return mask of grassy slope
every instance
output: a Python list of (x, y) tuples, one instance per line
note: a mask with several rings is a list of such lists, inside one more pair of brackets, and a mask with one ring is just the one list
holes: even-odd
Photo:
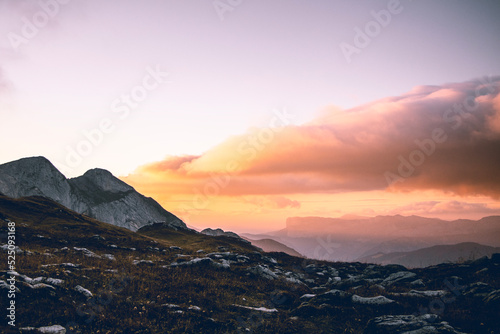
[[(255, 333), (361, 333), (370, 318), (385, 314), (413, 314), (419, 306), (428, 307), (430, 303), (399, 298), (399, 305), (391, 308), (369, 307), (360, 308), (349, 305), (332, 305), (303, 309), (297, 318), (297, 307), (303, 302), (298, 298), (306, 293), (314, 293), (310, 288), (280, 280), (269, 280), (247, 273), (246, 268), (257, 263), (255, 250), (251, 245), (226, 237), (213, 237), (155, 226), (143, 229), (141, 234), (87, 218), (46, 199), (37, 197), (15, 200), (0, 196), (0, 231), (6, 231), (6, 218), (16, 222), (16, 241), (18, 246), (32, 253), (16, 254), (16, 267), (18, 272), (33, 278), (40, 276), (63, 279), (64, 283), (53, 291), (32, 289), (18, 279), (17, 286), (22, 290), (17, 295), (17, 328), (28, 326), (40, 327), (55, 324), (67, 326), (71, 333), (232, 333), (249, 328)], [(494, 333), (499, 324), (493, 310), (485, 309), (483, 305), (458, 297), (457, 301), (447, 304), (443, 317), (453, 324), (460, 324), (465, 331)], [(480, 265), (466, 270), (455, 266), (441, 266), (414, 271), (427, 282), (427, 289), (443, 289), (443, 278), (458, 274), (468, 282), (482, 281), (500, 289), (497, 272), (478, 272)], [(197, 257), (197, 249), (204, 249), (206, 253), (216, 251), (221, 246), (232, 252), (252, 257), (252, 263), (232, 263), (230, 269), (208, 267), (168, 267), (182, 255)], [(325, 265), (354, 272), (362, 272), (369, 265), (358, 263), (331, 263), (297, 258), (281, 253), (263, 254), (273, 257), (284, 270), (295, 270), (309, 277), (306, 269), (308, 264)], [(382, 292), (369, 285), (360, 288), (348, 287), (346, 291), (367, 296), (408, 291), (409, 287), (393, 286)], [(87, 248), (99, 255), (112, 254), (117, 260), (111, 260), (87, 257), (72, 248), (76, 246)], [(277, 313), (263, 313), (235, 307), (231, 304), (279, 309)], [(94, 293), (94, 298), (87, 299), (74, 289), (78, 284)], [(70, 263), (81, 265), (78, 269), (43, 265)], [(0, 279), (6, 280), (6, 260), (0, 262)], [(1, 296), (0, 308), (5, 310), (7, 299)], [(2, 321), (0, 331), (8, 333), (10, 329)], [(153, 263), (134, 264), (133, 260), (147, 260)], [(169, 249), (171, 245), (180, 246), (182, 250)], [(170, 308), (165, 304), (176, 304), (179, 308)], [(196, 305), (200, 310), (188, 309)], [(472, 331), (481, 327), (484, 331)]]
[[(267, 301), (273, 292), (291, 289), (285, 282), (270, 282), (261, 278), (249, 279), (245, 271), (213, 268), (161, 268), (175, 261), (177, 253), (169, 249), (170, 245), (182, 246), (184, 255), (192, 255), (201, 247), (207, 252), (217, 251), (218, 246), (243, 254), (256, 251), (253, 246), (225, 237), (211, 237), (190, 232), (165, 229), (146, 229), (145, 236), (80, 215), (44, 198), (33, 197), (16, 200), (0, 196), (0, 229), (5, 232), (7, 225), (5, 217), (16, 223), (16, 243), (22, 250), (30, 250), (33, 254), (17, 254), (16, 259), (16, 271), (32, 278), (40, 276), (63, 279), (64, 283), (53, 295), (45, 292), (36, 293), (24, 287), (20, 279), (16, 285), (23, 291), (17, 294), (17, 328), (28, 326), (38, 327), (55, 324), (71, 327), (75, 332), (88, 333), (161, 333), (199, 332), (201, 327), (208, 333), (234, 331), (249, 319), (251, 311), (230, 306), (234, 304), (260, 306)], [(116, 261), (87, 257), (71, 249), (76, 246), (87, 248), (98, 254), (114, 254)], [(95, 298), (88, 300), (73, 290), (78, 284), (93, 292)], [(44, 264), (73, 263), (81, 266), (80, 270)], [(175, 313), (163, 304), (178, 304), (183, 313)], [(155, 264), (133, 265), (132, 260), (151, 260)], [(276, 329), (282, 319), (271, 318), (269, 326)], [(6, 278), (6, 261), (1, 262), (2, 279)], [(0, 331), (7, 332), (11, 329), (1, 323)], [(296, 289), (296, 298), (308, 290)], [(201, 311), (189, 310), (189, 306), (199, 306)], [(6, 307), (6, 300), (1, 298), (1, 308)], [(59, 250), (67, 246), (69, 250)], [(154, 239), (146, 235), (154, 235)]]

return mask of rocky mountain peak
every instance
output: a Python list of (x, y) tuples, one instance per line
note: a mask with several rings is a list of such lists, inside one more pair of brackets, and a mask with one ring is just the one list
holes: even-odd
[(80, 180), (88, 184), (92, 184), (98, 186), (101, 190), (114, 193), (126, 192), (135, 190), (134, 188), (122, 181), (117, 178), (110, 172), (104, 169), (96, 168), (88, 171), (81, 176), (70, 180), (72, 181), (76, 181)]
[(186, 225), (177, 217), (164, 209), (155, 201), (140, 194), (132, 187), (115, 177), (109, 171), (97, 168), (89, 170), (83, 175), (72, 179), (68, 179), (44, 157), (26, 158), (0, 165), (0, 193), (15, 198), (30, 196), (42, 196), (53, 200), (73, 210), (104, 222), (136, 230), (142, 226), (158, 222), (164, 222), (181, 229), (187, 229)]
[(242, 238), (237, 234), (233, 232), (229, 231), (225, 231), (219, 228), (215, 229), (207, 228), (203, 230), (202, 229), (201, 233), (206, 235), (213, 236), (223, 236), (235, 238), (242, 240), (240, 241), (248, 242), (248, 241)]
[(64, 205), (69, 205), (68, 198), (70, 191), (70, 187), (64, 175), (56, 168), (44, 157), (39, 156), (35, 157), (24, 158), (1, 165), (0, 166), (0, 192), (11, 197), (32, 196), (43, 196), (51, 198)]
[(0, 172), (5, 173), (9, 173), (10, 176), (20, 178), (20, 177), (27, 178), (36, 178), (40, 176), (49, 176), (56, 177), (61, 179), (65, 179), (64, 175), (56, 168), (52, 164), (49, 160), (41, 156), (37, 156), (33, 157), (24, 158), (14, 161), (6, 163), (0, 166)]

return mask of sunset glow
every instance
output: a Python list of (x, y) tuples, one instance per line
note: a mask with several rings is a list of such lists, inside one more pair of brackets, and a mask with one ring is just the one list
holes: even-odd
[(196, 228), (219, 227), (237, 232), (257, 232), (284, 229), (288, 217), (301, 216), (339, 217), (345, 215), (416, 215), (448, 219), (475, 218), (500, 214), (500, 73), (498, 32), (500, 28), (500, 7), (496, 1), (368, 1), (234, 1), (224, 7), (217, 1), (120, 1), (119, 5), (112, 1), (0, 0), (0, 106), (1, 132), (0, 163), (31, 156), (46, 156), (66, 177), (76, 177), (95, 167), (105, 168)]
[(270, 226), (277, 228), (283, 225), (283, 217), (298, 215), (311, 216), (340, 216), (346, 214), (370, 215), (397, 214), (409, 215), (416, 214), (444, 218), (476, 218), (499, 211), (500, 179), (496, 168), (500, 163), (498, 154), (494, 154), (492, 149), (500, 147), (500, 134), (497, 124), (500, 114), (498, 88), (499, 78), (487, 78), (490, 82), (480, 80), (434, 87), (417, 87), (405, 95), (386, 98), (348, 110), (325, 110), (320, 117), (306, 124), (253, 129), (239, 136), (234, 136), (199, 156), (171, 156), (162, 161), (143, 165), (123, 180), (159, 200), (189, 222), (206, 226), (216, 224), (233, 229), (248, 227), (264, 229)]

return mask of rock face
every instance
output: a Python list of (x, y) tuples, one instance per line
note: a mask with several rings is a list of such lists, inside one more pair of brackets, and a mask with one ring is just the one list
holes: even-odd
[(9, 197), (17, 198), (27, 196), (42, 196), (50, 198), (66, 207), (70, 207), (71, 203), (71, 187), (65, 176), (61, 173), (44, 157), (35, 157), (31, 158), (26, 158), (0, 165), (0, 192)]
[(464, 334), (457, 331), (445, 321), (440, 321), (438, 316), (434, 314), (425, 314), (420, 316), (408, 315), (390, 315), (378, 317), (371, 320), (368, 324), (365, 334), (385, 334), (408, 333), (445, 334)]
[(26, 158), (0, 165), (0, 193), (15, 198), (30, 196), (43, 196), (51, 199), (79, 213), (85, 214), (96, 219), (135, 231), (143, 226), (157, 222), (164, 222), (173, 227), (181, 229), (187, 229), (186, 225), (177, 217), (164, 209), (154, 200), (141, 195), (132, 187), (115, 177), (108, 171), (101, 169), (93, 169), (88, 171), (83, 175), (79, 177), (68, 179), (61, 173), (45, 157)]
[(249, 243), (251, 243), (249, 241), (242, 238), (237, 234), (233, 232), (227, 231), (223, 231), (223, 230), (219, 228), (215, 229), (208, 228), (203, 230), (202, 229), (201, 233), (206, 235), (213, 236), (224, 236), (229, 237), (236, 238), (244, 242)]

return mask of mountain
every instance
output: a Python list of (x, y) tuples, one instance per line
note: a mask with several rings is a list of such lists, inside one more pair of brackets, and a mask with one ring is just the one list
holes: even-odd
[(30, 196), (42, 196), (50, 198), (67, 207), (71, 207), (71, 187), (65, 176), (61, 173), (44, 157), (33, 157), (31, 158), (25, 158), (0, 165), (0, 192), (7, 196), (15, 198)]
[(410, 252), (398, 252), (386, 254), (380, 253), (360, 258), (357, 261), (368, 263), (373, 263), (385, 265), (390, 264), (398, 264), (410, 268), (425, 267), (435, 265), (442, 263), (460, 263), (475, 260), (486, 256), (490, 258), (493, 253), (500, 253), (500, 247), (492, 247), (469, 242), (452, 245), (439, 245), (421, 249)]
[(239, 239), (244, 242), (248, 242), (248, 241), (242, 238), (237, 234), (233, 232), (229, 231), (223, 231), (223, 230), (219, 228), (215, 229), (207, 228), (203, 230), (202, 229), (201, 233), (206, 235), (215, 236), (223, 236), (235, 238)]
[(168, 241), (178, 245), (182, 245), (183, 249), (202, 254), (208, 252), (211, 250), (226, 251), (230, 249), (234, 251), (247, 252), (253, 252), (258, 251), (262, 252), (262, 249), (256, 247), (246, 240), (239, 237), (240, 236), (235, 237), (231, 234), (207, 234), (202, 232), (198, 232), (194, 230), (177, 230), (168, 225), (160, 223), (156, 223), (142, 227), (137, 232), (143, 235), (159, 240)]
[(13, 252), (0, 266), (0, 309), (9, 310), (0, 325), (0, 333), (299, 333), (363, 333), (367, 334), (420, 333), (454, 334), (467, 333), (498, 333), (500, 298), (500, 254), (474, 261), (407, 270), (404, 266), (318, 261), (290, 256), (283, 253), (264, 253), (249, 244), (229, 236), (209, 236), (194, 231), (174, 228), (165, 223), (147, 225), (136, 231), (101, 222), (71, 210), (45, 197), (26, 197), (15, 199), (0, 195), (0, 230), (15, 234), (15, 246), (7, 244), (7, 233), (0, 234), (0, 250)]
[(268, 239), (261, 239), (255, 240), (253, 239), (247, 238), (245, 239), (252, 243), (251, 244), (262, 249), (263, 251), (268, 252), (282, 252), (292, 256), (300, 257), (304, 257), (302, 255), (292, 248), (289, 247), (279, 242), (272, 239), (266, 238)]
[(77, 212), (102, 221), (127, 228), (134, 231), (145, 225), (157, 222), (166, 222), (175, 228), (187, 229), (186, 225), (177, 217), (164, 209), (154, 199), (143, 196), (133, 188), (112, 175), (109, 171), (101, 169), (93, 169), (88, 171), (83, 175), (72, 179), (68, 179), (44, 157), (26, 158), (0, 165), (0, 192), (7, 196), (15, 198), (30, 196), (41, 196), (49, 198)]
[(260, 238), (270, 238), (296, 250), (305, 256), (311, 258), (333, 261), (354, 261), (360, 258), (382, 253), (407, 252), (437, 245), (451, 245), (466, 242), (473, 242), (492, 247), (500, 247), (500, 216), (485, 217), (476, 221), (463, 219), (451, 221), (415, 216), (397, 216), (390, 216), (334, 218), (312, 217), (296, 217), (288, 218), (286, 228), (275, 232), (248, 237), (255, 239)]

